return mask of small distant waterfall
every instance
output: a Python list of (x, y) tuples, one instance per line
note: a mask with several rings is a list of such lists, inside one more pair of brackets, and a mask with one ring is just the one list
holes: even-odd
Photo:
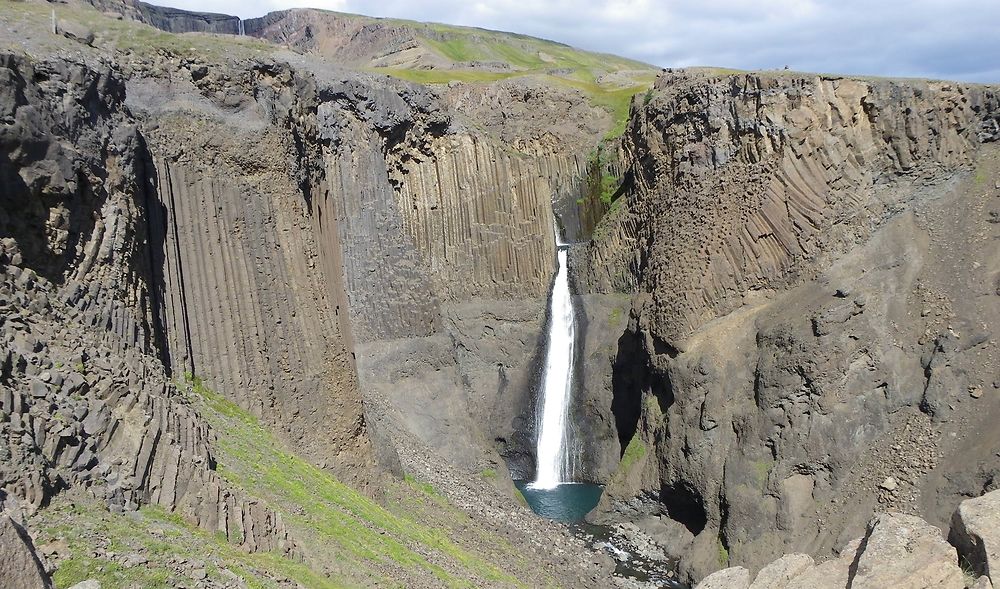
[(244, 23), (242, 19), (243, 18), (238, 18), (238, 36), (245, 36)]
[(536, 428), (537, 434), (537, 466), (536, 479), (530, 486), (537, 489), (551, 489), (564, 482), (570, 482), (573, 476), (569, 445), (569, 409), (571, 401), (575, 338), (575, 313), (568, 280), (567, 245), (560, 241), (556, 236), (558, 267), (550, 298), (550, 320), (546, 348), (546, 360), (542, 391), (542, 408)]

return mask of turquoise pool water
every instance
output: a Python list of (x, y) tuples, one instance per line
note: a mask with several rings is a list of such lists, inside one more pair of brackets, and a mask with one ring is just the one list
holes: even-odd
[(603, 486), (585, 483), (562, 483), (551, 489), (532, 489), (529, 481), (515, 481), (515, 484), (524, 496), (532, 510), (544, 517), (562, 522), (573, 523), (581, 521), (597, 504), (603, 491)]

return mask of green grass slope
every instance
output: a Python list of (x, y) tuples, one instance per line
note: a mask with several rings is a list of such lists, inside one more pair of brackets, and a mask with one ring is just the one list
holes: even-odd
[[(479, 527), (429, 484), (410, 477), (390, 486), (382, 506), (282, 448), (277, 440), (250, 414), (203, 386), (199, 379), (188, 377), (183, 384), (190, 400), (216, 432), (217, 469), (228, 482), (280, 513), (305, 558), (302, 562), (277, 554), (248, 554), (228, 543), (223, 536), (206, 533), (181, 518), (156, 507), (144, 507), (135, 513), (112, 514), (98, 501), (81, 491), (59, 495), (52, 505), (35, 516), (31, 526), (39, 531), (39, 545), (59, 547), (54, 581), (60, 589), (88, 579), (97, 579), (105, 589), (138, 587), (164, 589), (202, 578), (221, 585), (238, 579), (251, 588), (269, 589), (285, 586), (288, 579), (305, 588), (441, 586), (455, 588), (557, 586), (554, 580), (543, 575), (505, 539)], [(137, 565), (133, 555), (143, 557)], [(522, 579), (530, 572), (531, 582)]]

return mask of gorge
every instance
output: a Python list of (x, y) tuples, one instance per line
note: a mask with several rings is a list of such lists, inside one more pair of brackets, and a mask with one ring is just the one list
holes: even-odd
[[(1000, 539), (1000, 356), (995, 336), (1000, 312), (1000, 93), (995, 85), (774, 71), (660, 68), (521, 35), (298, 8), (249, 19), (108, 0), (59, 3), (1, 1), (0, 28), (0, 577), (15, 587), (68, 587), (94, 580), (102, 587), (678, 587), (991, 587)], [(556, 493), (554, 521), (534, 515), (547, 491)]]

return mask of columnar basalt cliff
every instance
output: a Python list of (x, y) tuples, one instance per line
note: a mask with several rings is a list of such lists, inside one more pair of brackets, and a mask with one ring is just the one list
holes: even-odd
[(8, 94), (3, 97), (5, 123), (2, 136), (3, 229), (2, 342), (0, 381), (0, 423), (5, 457), (0, 473), (0, 487), (33, 510), (45, 505), (53, 494), (71, 485), (83, 485), (113, 508), (134, 510), (138, 505), (153, 504), (181, 512), (209, 531), (218, 531), (252, 551), (293, 550), (279, 515), (229, 489), (215, 471), (210, 432), (167, 376), (160, 358), (165, 356), (155, 308), (158, 287), (150, 271), (146, 147), (124, 103), (125, 85), (115, 72), (81, 62), (39, 61), (5, 52), (0, 60)]
[[(512, 437), (518, 415), (530, 411), (532, 369), (553, 253), (550, 179), (573, 173), (561, 153), (547, 161), (506, 149), (489, 132), (472, 128), (434, 92), (410, 83), (346, 71), (298, 55), (259, 56), (260, 42), (236, 41), (224, 57), (216, 52), (218, 41), (202, 36), (208, 55), (195, 58), (137, 48), (106, 59), (99, 46), (122, 25), (80, 12), (92, 25), (112, 27), (84, 37), (67, 32), (41, 51), (57, 53), (48, 61), (9, 54), (3, 165), (4, 306), (26, 310), (4, 316), (2, 425), (7, 453), (0, 486), (34, 510), (61, 493), (85, 490), (117, 512), (159, 505), (247, 550), (286, 553), (318, 566), (317, 547), (291, 539), (310, 525), (293, 506), (274, 504), (268, 488), (245, 495), (238, 473), (240, 448), (208, 426), (211, 419), (235, 419), (243, 428), (260, 420), (282, 445), (372, 496), (399, 491), (375, 466), (401, 474), (395, 446), (406, 443), (408, 471), (446, 477), (456, 463), (469, 472), (506, 471), (494, 449), (494, 437)], [(391, 563), (347, 575), (360, 580), (399, 576), (419, 585), (436, 576), (514, 583), (500, 572), (437, 540), (444, 560), (404, 570)], [(409, 377), (425, 383), (435, 377), (428, 350), (438, 350), (445, 378), (433, 389), (469, 436), (432, 436), (408, 410), (422, 402), (419, 393), (401, 387)], [(399, 535), (410, 545), (426, 538), (364, 503), (348, 511), (343, 526), (365, 521), (384, 532), (374, 551), (393, 549)], [(601, 578), (578, 540), (568, 540), (569, 553), (556, 564), (570, 577)], [(387, 349), (387, 363), (403, 366), (397, 346), (415, 345), (417, 366), (404, 376), (380, 368), (372, 377), (366, 370)], [(428, 472), (421, 444), (457, 447), (450, 465)], [(501, 473), (492, 510), (517, 509)], [(298, 470), (277, 484), (298, 484), (305, 467), (285, 457), (281, 465)], [(515, 543), (546, 542), (553, 530), (538, 529)], [(81, 50), (78, 64), (62, 69), (65, 50)], [(254, 478), (274, 476), (264, 464)]]
[[(570, 239), (585, 238), (606, 206), (591, 188), (593, 167), (586, 155), (614, 123), (612, 113), (592, 101), (587, 91), (623, 105), (632, 84), (648, 79), (651, 67), (618, 58), (599, 59), (556, 43), (493, 32), (374, 19), (314, 10), (289, 10), (244, 22), (246, 34), (356, 66), (397, 68), (411, 57), (434, 68), (483, 71), (479, 61), (448, 63), (435, 43), (452, 39), (473, 53), (508, 42), (525, 77), (484, 84), (453, 83), (430, 87), (340, 70), (316, 58), (282, 55), (320, 83), (306, 108), (316, 107), (315, 133), (322, 170), (311, 169), (326, 185), (307, 194), (308, 216), (341, 250), (317, 255), (328, 275), (343, 264), (344, 298), (336, 307), (360, 367), (361, 389), (370, 392), (370, 407), (387, 407), (389, 416), (468, 470), (494, 469), (501, 463), (495, 450), (518, 463), (517, 473), (529, 475), (535, 364), (554, 258), (553, 233), (557, 227)], [(260, 301), (271, 301), (271, 290), (248, 268), (246, 277), (212, 271), (227, 267), (226, 256), (202, 265), (205, 244), (220, 240), (244, 211), (224, 212), (222, 222), (171, 221), (170, 214), (197, 214), (202, 205), (221, 207), (247, 189), (226, 181), (248, 173), (243, 160), (223, 166), (225, 179), (213, 176), (219, 157), (207, 157), (213, 169), (191, 172), (189, 163), (203, 161), (201, 148), (166, 156), (158, 185), (168, 220), (181, 230), (167, 235), (163, 262), (166, 281), (179, 285), (189, 264), (202, 288), (190, 303), (174, 292), (164, 307), (173, 337), (169, 349), (173, 362), (197, 367), (212, 386), (229, 394), (246, 386), (312, 388), (297, 377), (303, 366), (274, 367), (275, 359), (262, 351), (300, 342), (308, 350), (322, 349), (315, 337), (285, 331), (287, 325), (322, 325), (304, 312), (276, 333), (254, 326), (246, 343), (222, 343), (231, 333), (222, 318), (250, 301), (234, 295), (249, 287), (265, 290)], [(187, 64), (170, 91), (185, 102), (196, 87), (211, 118), (223, 113), (236, 133), (258, 130), (257, 114), (243, 115), (261, 100), (250, 82), (213, 71), (200, 64)], [(618, 449), (607, 418), (608, 379), (599, 376), (587, 394), (595, 398), (580, 415), (602, 425), (592, 444), (594, 453), (609, 456)], [(158, 12), (141, 5), (118, 7), (92, 3), (167, 30), (200, 30), (189, 23), (212, 15)], [(206, 136), (205, 150), (231, 151), (211, 125), (176, 127), (187, 118), (166, 118), (167, 133), (150, 133), (153, 152), (170, 152), (165, 139), (175, 131)], [(158, 83), (135, 83), (134, 103), (160, 126)], [(289, 422), (271, 392), (256, 393), (240, 404), (279, 423)], [(587, 75), (618, 74), (621, 85), (575, 87), (565, 65), (588, 68)], [(170, 200), (174, 181), (204, 201), (191, 210)], [(450, 405), (449, 417), (423, 414), (417, 407)], [(408, 386), (399, 386), (402, 375), (368, 368), (403, 364)], [(307, 418), (294, 440), (312, 448), (304, 432), (319, 432)], [(269, 231), (250, 216), (245, 238)], [(171, 243), (192, 239), (189, 260)], [(299, 301), (281, 294), (279, 304), (295, 309)], [(250, 251), (248, 244), (236, 244), (228, 256)], [(214, 304), (215, 291), (231, 294)], [(227, 353), (209, 355), (218, 343)], [(278, 267), (275, 283), (287, 281)], [(255, 350), (257, 361), (242, 359)], [(278, 123), (277, 132), (295, 127)]]
[[(873, 82), (843, 78), (757, 75), (719, 77), (662, 76), (654, 99), (633, 119), (626, 148), (637, 162), (632, 169), (638, 199), (628, 202), (631, 214), (646, 219), (669, 219), (669, 223), (642, 226), (640, 240), (648, 240), (642, 286), (653, 295), (647, 321), (656, 337), (669, 344), (687, 336), (693, 329), (740, 306), (748, 291), (789, 287), (810, 278), (855, 243), (866, 240), (875, 226), (913, 199), (912, 188), (971, 164), (980, 141), (995, 138), (996, 95), (986, 88), (941, 82)], [(629, 224), (623, 220), (621, 234), (630, 235)], [(698, 243), (703, 251), (691, 252), (691, 242)]]
[[(344, 241), (344, 269), (350, 321), (363, 387), (390, 401), (390, 413), (432, 447), (473, 472), (500, 461), (492, 452), (494, 437), (511, 437), (516, 415), (530, 407), (531, 364), (554, 253), (549, 184), (531, 157), (502, 149), (490, 135), (464, 128), (438, 96), (424, 88), (402, 82), (373, 79), (337, 83), (322, 89), (322, 135), (330, 140), (324, 161), (329, 177), (337, 179), (328, 202), (318, 201), (316, 213), (337, 228)], [(473, 344), (468, 338), (480, 338), (484, 331), (520, 332), (516, 342)], [(502, 381), (515, 380), (517, 399), (504, 398)], [(448, 407), (447, 411), (428, 414), (421, 407)], [(406, 366), (402, 373), (384, 369), (388, 366)], [(526, 301), (525, 305), (509, 305), (511, 299)]]
[[(316, 125), (317, 91), (311, 77), (299, 75), (286, 66), (253, 63), (234, 67), (238, 80), (219, 70), (206, 75), (194, 64), (179, 64), (165, 71), (135, 72), (131, 81), (130, 104), (143, 119), (153, 170), (150, 223), (159, 310), (162, 318), (169, 365), (176, 375), (186, 371), (202, 377), (207, 384), (274, 426), (304, 455), (334, 470), (340, 476), (362, 486), (371, 460), (351, 349), (342, 271), (339, 233), (321, 228), (319, 203), (329, 189)], [(183, 115), (170, 107), (173, 101), (188, 101)], [(223, 86), (227, 91), (221, 101), (214, 92)], [(181, 145), (173, 140), (178, 135), (189, 138)]]
[[(615, 411), (623, 447), (630, 442), (650, 451), (610, 489), (608, 506), (646, 523), (652, 533), (677, 532), (683, 572), (696, 579), (728, 562), (756, 569), (792, 547), (825, 557), (860, 533), (872, 510), (889, 507), (920, 513), (944, 527), (960, 496), (979, 495), (999, 465), (993, 452), (958, 441), (976, 433), (984, 415), (1000, 411), (997, 399), (978, 392), (993, 389), (998, 350), (989, 331), (998, 319), (994, 285), (999, 267), (990, 252), (998, 231), (991, 218), (996, 179), (998, 96), (994, 88), (947, 83), (878, 81), (786, 74), (715, 76), (696, 72), (662, 76), (648, 105), (635, 107), (625, 141), (629, 193), (604, 220), (590, 249), (587, 279), (596, 291), (639, 287), (615, 365)], [(955, 478), (955, 461), (974, 466), (979, 475)], [(634, 495), (648, 499), (645, 508), (620, 502)]]

